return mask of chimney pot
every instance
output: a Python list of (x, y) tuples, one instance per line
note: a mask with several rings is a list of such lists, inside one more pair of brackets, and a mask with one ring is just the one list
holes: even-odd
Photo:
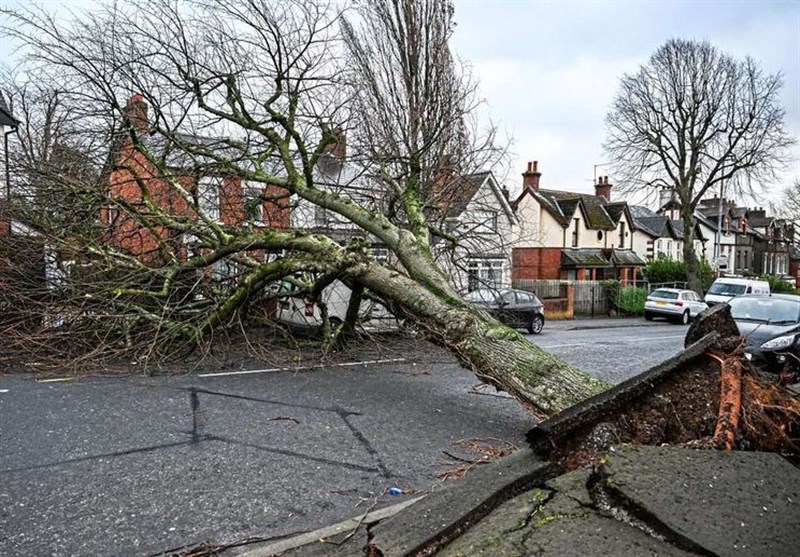
[(611, 191), (612, 185), (608, 181), (608, 176), (601, 176), (598, 180), (598, 184), (595, 185), (595, 196), (599, 198), (602, 197), (608, 202), (610, 201), (611, 197)]
[(147, 132), (149, 128), (148, 115), (148, 105), (143, 95), (138, 93), (131, 95), (124, 109), (124, 114), (134, 128), (139, 133), (143, 133)]
[(523, 189), (530, 189), (534, 191), (539, 191), (539, 181), (541, 174), (538, 170), (538, 161), (531, 161), (533, 162), (528, 162), (527, 171), (522, 174), (523, 178)]

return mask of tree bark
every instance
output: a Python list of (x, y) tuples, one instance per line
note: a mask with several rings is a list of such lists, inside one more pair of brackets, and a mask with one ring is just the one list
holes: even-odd
[(412, 314), (418, 324), (430, 334), (436, 342), (448, 348), (465, 367), (473, 371), (481, 380), (509, 393), (520, 401), (524, 407), (538, 417), (549, 416), (608, 388), (609, 384), (590, 375), (534, 345), (517, 332), (499, 323), (484, 311), (468, 305), (456, 296), (450, 297), (421, 288), (419, 283), (379, 265), (371, 264), (362, 268), (354, 277), (373, 291), (402, 305), (404, 310)]

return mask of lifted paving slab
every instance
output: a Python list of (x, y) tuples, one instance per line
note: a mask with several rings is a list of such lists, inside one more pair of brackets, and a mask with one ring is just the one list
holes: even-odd
[(800, 471), (777, 454), (749, 452), (727, 452), (661, 447), (644, 447), (626, 446), (610, 454), (604, 465), (604, 483), (612, 497), (620, 501), (633, 513), (641, 516), (657, 530), (663, 529), (691, 542), (711, 554), (721, 556), (761, 555), (775, 557), (787, 557), (800, 555)]
[[(317, 543), (322, 531), (304, 535), (306, 546), (290, 540), (279, 554), (288, 557), (335, 557), (366, 555), (367, 544), (373, 556), (386, 557), (436, 554), (444, 557), (499, 556), (582, 557), (590, 554), (620, 557), (752, 556), (788, 557), (797, 555), (800, 544), (800, 470), (776, 454), (748, 452), (726, 452), (668, 447), (620, 446), (609, 452), (597, 471), (579, 470), (553, 477), (553, 466), (536, 460), (529, 451), (521, 451), (479, 470), (387, 517), (377, 516), (327, 530), (327, 543)], [(275, 556), (275, 551), (255, 550), (247, 557)]]
[(445, 488), (426, 497), (418, 503), (378, 524), (371, 529), (370, 548), (383, 557), (412, 556), (437, 547), (444, 541), (457, 536), (463, 531), (470, 528), (498, 506), (518, 494), (555, 476), (559, 472), (556, 465), (538, 460), (530, 449), (523, 449), (509, 456), (474, 471), (466, 477), (452, 483)]

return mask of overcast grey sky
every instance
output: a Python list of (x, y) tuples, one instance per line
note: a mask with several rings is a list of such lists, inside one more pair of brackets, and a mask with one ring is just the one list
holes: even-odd
[[(602, 145), (605, 134), (604, 116), (615, 94), (621, 74), (635, 71), (664, 41), (674, 37), (707, 41), (736, 57), (752, 56), (770, 73), (782, 72), (785, 83), (782, 97), (787, 113), (787, 130), (796, 138), (800, 138), (800, 1), (677, 1), (647, 0), (616, 2), (517, 0), (456, 0), (456, 29), (453, 46), (461, 58), (471, 63), (492, 118), (514, 137), (512, 167), (507, 180), (509, 187), (520, 187), (525, 161), (539, 160), (543, 187), (592, 192), (593, 165), (604, 163)], [(782, 183), (773, 186), (773, 193), (800, 176), (800, 147), (794, 147), (795, 158)], [(597, 175), (609, 174), (608, 170), (598, 166)]]
[[(460, 57), (471, 65), (481, 82), (480, 93), (486, 100), (487, 113), (513, 141), (511, 165), (505, 184), (514, 192), (521, 184), (520, 174), (528, 160), (539, 160), (543, 187), (592, 192), (594, 166), (605, 162), (601, 148), (605, 133), (604, 117), (623, 73), (635, 71), (665, 41), (673, 37), (706, 40), (736, 57), (752, 56), (770, 73), (781, 72), (784, 76), (783, 102), (787, 112), (787, 130), (796, 138), (800, 138), (800, 0), (767, 1), (763, 0), (720, 1), (698, 0), (579, 1), (575, 0), (455, 0), (457, 25), (453, 46)], [(800, 144), (794, 147), (795, 159), (779, 184), (772, 185), (772, 197), (800, 175)], [(64, 8), (87, 8), (92, 0), (38, 0), (48, 8), (65, 12)], [(7, 43), (0, 38), (0, 57), (7, 59)], [(20, 0), (0, 0), (0, 6), (20, 5)], [(597, 175), (609, 174), (609, 168), (597, 167)]]

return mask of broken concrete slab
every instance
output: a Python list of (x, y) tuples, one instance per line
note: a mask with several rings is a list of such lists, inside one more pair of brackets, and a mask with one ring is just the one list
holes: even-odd
[(400, 513), (377, 524), (370, 531), (370, 549), (383, 557), (411, 556), (437, 547), (470, 528), (498, 506), (535, 485), (539, 485), (558, 474), (559, 469), (556, 464), (539, 461), (530, 449), (523, 449), (509, 456), (475, 470), (466, 477), (448, 484), (442, 490), (429, 495), (418, 503)]
[(772, 557), (788, 557), (797, 555), (800, 547), (800, 471), (779, 455), (768, 453), (744, 452), (726, 452), (667, 447), (625, 446), (618, 448), (604, 459), (602, 468), (603, 478), (602, 485), (614, 503), (645, 522), (656, 531), (686, 542), (704, 551), (721, 557), (747, 555), (768, 555)]
[(574, 438), (579, 434), (588, 435), (588, 429), (604, 421), (606, 417), (615, 415), (618, 411), (682, 371), (688, 368), (690, 364), (699, 359), (721, 337), (715, 332), (709, 334), (672, 358), (653, 368), (614, 386), (603, 392), (579, 403), (542, 422), (528, 432), (527, 438), (531, 445), (540, 456), (547, 458), (554, 447), (562, 445), (565, 438)]
[[(650, 555), (673, 557), (686, 557), (690, 554), (654, 538), (630, 526), (599, 514), (597, 510), (569, 494), (576, 490), (588, 493), (586, 486), (589, 477), (587, 472), (570, 473), (565, 481), (557, 480), (548, 483), (546, 488), (532, 490), (505, 504), (439, 553), (443, 557), (525, 557), (531, 555), (546, 557), (583, 557), (587, 555), (605, 555), (619, 557)], [(567, 490), (557, 491), (556, 486)]]

